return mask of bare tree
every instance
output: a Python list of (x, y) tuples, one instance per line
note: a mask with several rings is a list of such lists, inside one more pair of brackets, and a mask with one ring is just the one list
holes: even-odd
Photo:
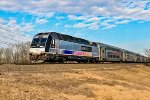
[(5, 48), (3, 52), (3, 57), (4, 61), (2, 62), (7, 63), (12, 63), (12, 59), (13, 55), (12, 53), (12, 49), (8, 48)]
[(25, 64), (29, 63), (29, 54), (30, 44), (28, 41), (27, 43), (23, 43), (11, 45), (10, 48), (14, 49), (13, 50), (13, 61), (14, 63)]
[(148, 61), (150, 61), (150, 49), (145, 49), (144, 51), (146, 56), (148, 57)]
[(2, 64), (3, 60), (2, 62), (3, 56), (3, 50), (4, 52), (3, 48), (0, 48), (0, 64)]
[(29, 64), (30, 60), (29, 62), (29, 53), (30, 43), (28, 42), (27, 43), (23, 43), (13, 44), (8, 47), (9, 48), (4, 48), (2, 49), (1, 47), (0, 52), (0, 63), (10, 63), (25, 64)]

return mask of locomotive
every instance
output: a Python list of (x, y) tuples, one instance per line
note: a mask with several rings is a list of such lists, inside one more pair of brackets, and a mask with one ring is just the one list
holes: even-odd
[(79, 63), (85, 63), (90, 62), (90, 63), (109, 62), (147, 62), (147, 58), (146, 57), (136, 53), (123, 49), (102, 43), (89, 41), (84, 39), (75, 37), (68, 35), (62, 34), (55, 32), (48, 32), (44, 33), (39, 33), (34, 36), (32, 41), (31, 46), (29, 51), (30, 59), (33, 62), (37, 61), (48, 62), (56, 62), (71, 61), (75, 61)]

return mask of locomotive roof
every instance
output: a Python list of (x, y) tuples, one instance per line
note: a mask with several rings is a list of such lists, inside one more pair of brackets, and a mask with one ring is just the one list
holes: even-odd
[(44, 33), (39, 33), (34, 36), (42, 35), (46, 35), (51, 34), (51, 35), (53, 38), (67, 41), (80, 43), (83, 44), (96, 46), (96, 43), (82, 38), (75, 37), (68, 35), (55, 32), (42, 32)]
[(35, 35), (46, 35), (50, 34), (50, 32), (46, 32), (44, 33), (39, 33)]

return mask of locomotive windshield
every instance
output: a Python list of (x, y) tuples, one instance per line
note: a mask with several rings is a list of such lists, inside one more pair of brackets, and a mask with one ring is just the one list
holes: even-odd
[(45, 46), (47, 39), (48, 38), (35, 38), (32, 40), (31, 47), (36, 47), (34, 48), (39, 47), (45, 47)]

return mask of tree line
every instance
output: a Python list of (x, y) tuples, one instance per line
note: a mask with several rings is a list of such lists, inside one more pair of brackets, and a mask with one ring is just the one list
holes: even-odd
[(7, 47), (4, 48), (0, 48), (0, 64), (12, 63), (17, 64), (28, 64), (30, 63), (29, 56), (30, 42), (26, 42), (28, 43), (24, 43), (12, 44)]

